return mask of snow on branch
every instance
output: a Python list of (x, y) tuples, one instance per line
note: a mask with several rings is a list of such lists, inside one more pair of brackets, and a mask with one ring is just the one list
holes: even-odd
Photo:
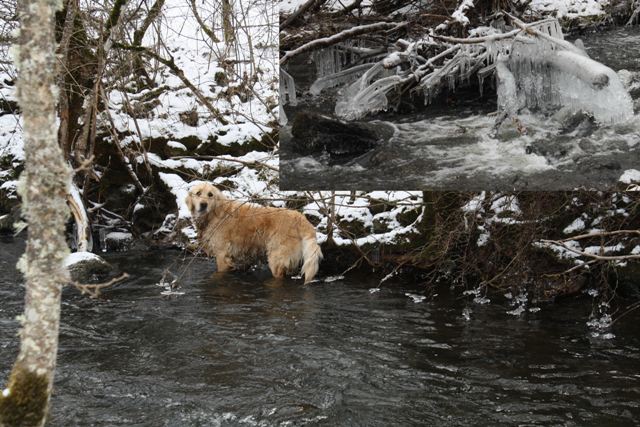
[(303, 53), (314, 50), (330, 46), (345, 40), (369, 33), (387, 30), (394, 30), (400, 28), (406, 24), (405, 22), (397, 23), (380, 22), (376, 23), (353, 27), (328, 37), (314, 40), (286, 53), (280, 60), (280, 65), (282, 65), (292, 58)]
[(455, 11), (451, 15), (454, 20), (458, 22), (464, 26), (467, 26), (470, 22), (466, 15), (466, 12), (474, 7), (474, 0), (462, 0)]

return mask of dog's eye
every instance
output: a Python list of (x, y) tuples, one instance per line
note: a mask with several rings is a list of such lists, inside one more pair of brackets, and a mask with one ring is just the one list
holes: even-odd
[(201, 193), (199, 190), (196, 194), (196, 196), (200, 196), (201, 194)]
[(211, 197), (209, 198), (213, 197), (213, 193), (211, 192), (210, 192), (208, 193), (208, 197)]

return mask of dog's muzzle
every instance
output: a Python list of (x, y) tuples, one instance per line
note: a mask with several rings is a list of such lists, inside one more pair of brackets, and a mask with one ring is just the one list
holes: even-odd
[(199, 204), (199, 207), (198, 212), (201, 213), (205, 212), (208, 206), (208, 203), (204, 202), (203, 202)]

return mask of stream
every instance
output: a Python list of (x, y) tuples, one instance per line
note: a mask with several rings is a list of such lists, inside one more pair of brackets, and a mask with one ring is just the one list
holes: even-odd
[[(50, 426), (298, 426), (303, 425), (388, 426), (436, 425), (459, 426), (486, 425), (556, 425), (573, 426), (634, 425), (640, 415), (640, 312), (632, 313), (614, 325), (606, 339), (592, 334), (586, 324), (591, 310), (590, 296), (546, 305), (516, 317), (507, 314), (511, 305), (498, 299), (488, 304), (475, 304), (447, 286), (440, 286), (428, 297), (423, 284), (389, 282), (373, 293), (379, 282), (371, 275), (303, 285), (298, 280), (274, 281), (265, 269), (217, 276), (210, 260), (188, 256), (178, 251), (139, 251), (103, 254), (110, 263), (132, 275), (128, 281), (107, 290), (95, 301), (66, 288), (63, 298), (59, 354)], [(25, 245), (22, 240), (0, 236), (0, 347), (0, 378), (5, 381), (18, 348), (16, 315), (22, 312), (22, 282), (14, 266)], [(180, 294), (164, 296), (158, 284), (166, 268), (180, 275)]]
[[(521, 190), (569, 190), (581, 187), (596, 189), (612, 189), (626, 170), (637, 169), (640, 162), (640, 121), (637, 114), (640, 109), (640, 26), (588, 33), (581, 37), (590, 56), (617, 71), (624, 69), (637, 81), (631, 85), (636, 114), (632, 119), (613, 125), (598, 126), (587, 120), (522, 112), (518, 116), (527, 133), (520, 134), (514, 124), (505, 122), (496, 136), (491, 134), (495, 119), (496, 103), (495, 90), (485, 81), (484, 96), (476, 89), (459, 91), (449, 96), (448, 105), (436, 105), (406, 114), (384, 113), (365, 119), (371, 125), (392, 128), (393, 136), (365, 156), (336, 164), (326, 154), (300, 155), (290, 150), (291, 125), (281, 131), (281, 185), (282, 189), (399, 190), (465, 190), (472, 191), (491, 190), (498, 191)], [(307, 94), (299, 98), (298, 107), (285, 107), (288, 117), (293, 118), (297, 111), (305, 110), (331, 114), (335, 100), (328, 95), (316, 97)], [(314, 78), (300, 74), (301, 87)]]

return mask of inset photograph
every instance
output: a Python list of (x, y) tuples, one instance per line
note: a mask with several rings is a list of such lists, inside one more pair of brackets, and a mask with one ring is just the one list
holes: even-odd
[(358, 0), (351, 2), (284, 1), (280, 6), (280, 86), (281, 98), (280, 183), (282, 189), (396, 190), (401, 189), (518, 191), (523, 190), (613, 189), (640, 165), (640, 31), (633, 8), (623, 1), (567, 0), (546, 1), (464, 0), (431, 2)]

